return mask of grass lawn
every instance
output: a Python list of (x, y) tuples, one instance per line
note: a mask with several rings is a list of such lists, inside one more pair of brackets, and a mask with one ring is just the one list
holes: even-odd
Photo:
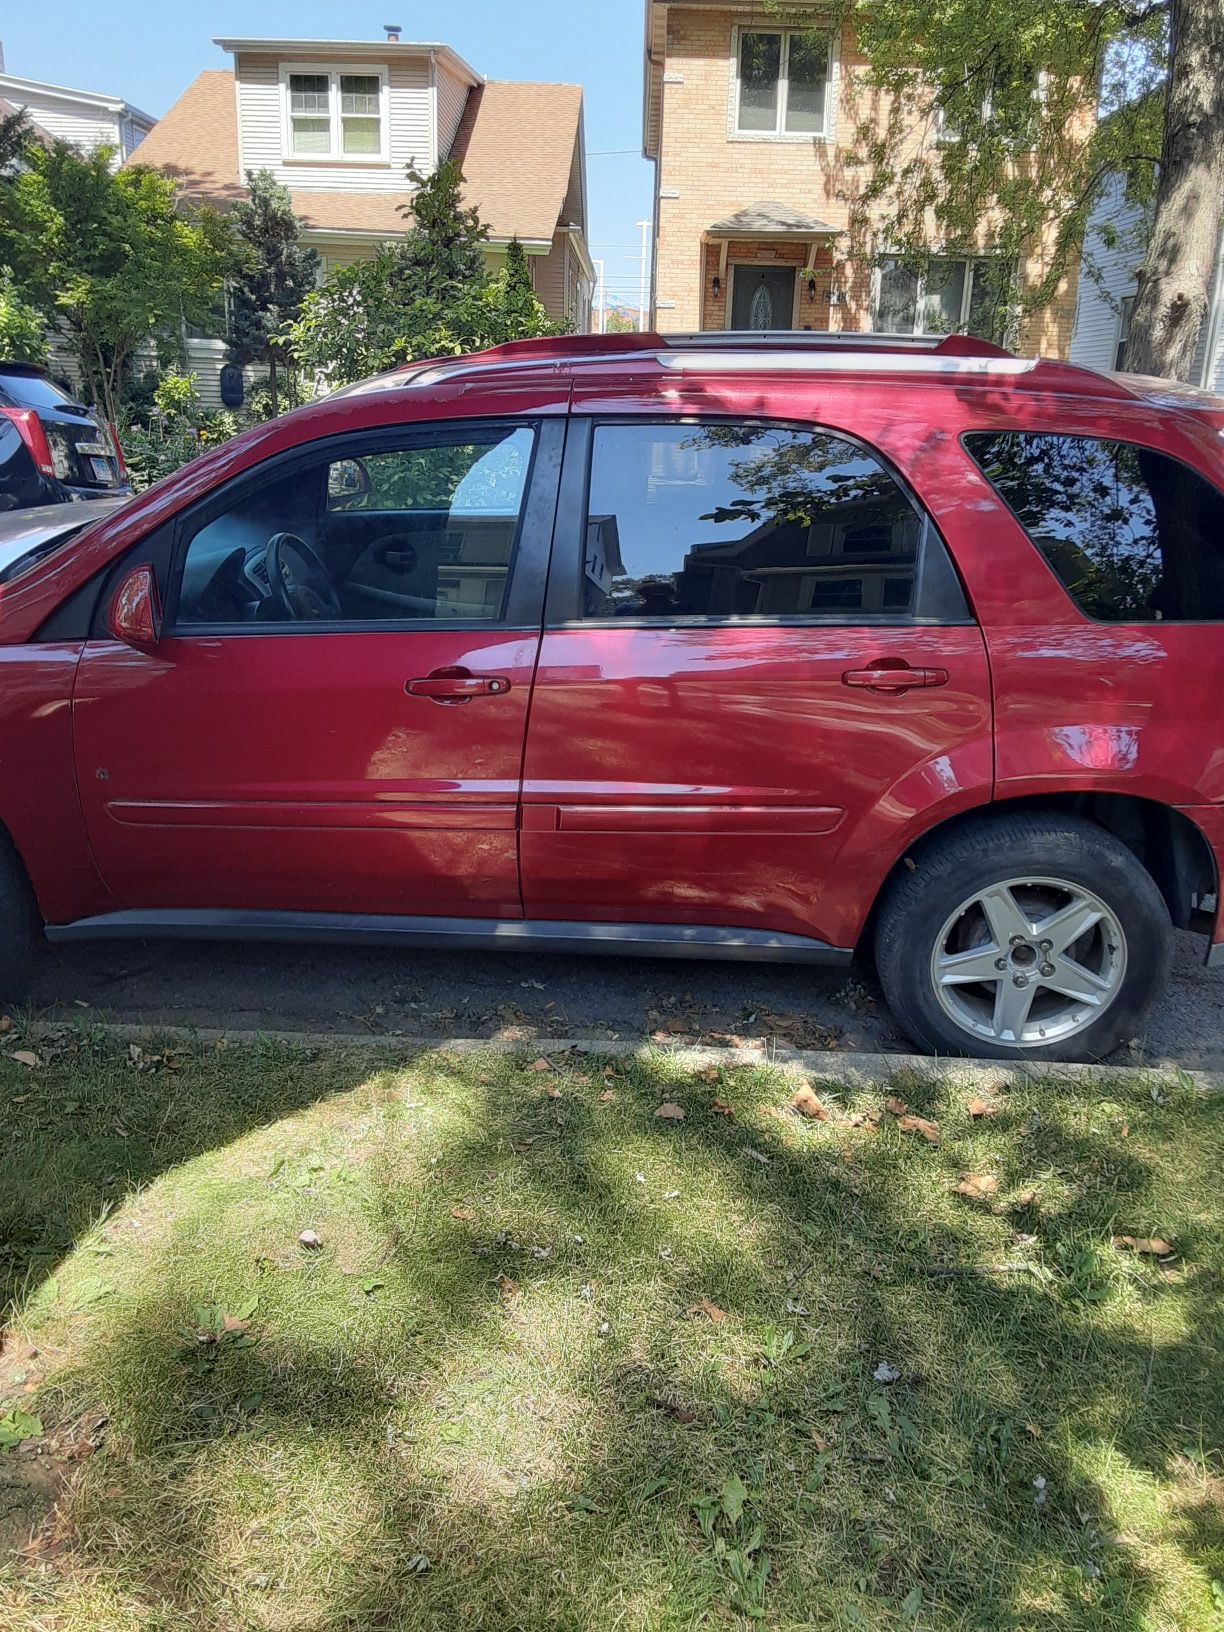
[[(787, 1108), (797, 1082), (772, 1069), (686, 1070), (660, 1053), (632, 1061), (572, 1058), (555, 1070), (523, 1056), (185, 1044), (169, 1062), (92, 1035), (18, 1062), (0, 1050), (0, 1263), (14, 1307), (0, 1362), (0, 1439), (30, 1439), (0, 1453), (0, 1625), (8, 1632), (240, 1629), (502, 1632), (708, 1628), (1205, 1629), (1224, 1627), (1223, 1104), (1191, 1086), (1031, 1084), (970, 1107), (968, 1092), (907, 1077), (852, 1093), (831, 1077), (811, 1083), (829, 1119), (808, 1119)], [(1161, 1237), (1176, 1253), (1163, 1258), (1113, 1243), (1116, 1236)]]

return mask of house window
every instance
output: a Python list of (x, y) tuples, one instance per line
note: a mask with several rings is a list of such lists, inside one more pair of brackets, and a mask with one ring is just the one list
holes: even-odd
[(885, 260), (878, 269), (873, 327), (878, 332), (908, 335), (932, 335), (959, 332), (1001, 342), (1008, 328), (1008, 292), (1011, 281), (1009, 266), (996, 260), (933, 258), (921, 272), (896, 259)]
[(1120, 303), (1119, 324), (1113, 364), (1114, 371), (1125, 372), (1127, 365), (1126, 361), (1131, 323), (1136, 296), (1130, 295), (1121, 298)]
[(334, 70), (316, 71), (291, 71), (286, 77), (288, 113), (287, 152), (290, 158), (377, 160), (386, 158), (385, 83), (381, 73), (362, 73)]
[(828, 39), (806, 31), (744, 29), (739, 32), (738, 45), (735, 128), (738, 134), (756, 136), (825, 134), (831, 45)]

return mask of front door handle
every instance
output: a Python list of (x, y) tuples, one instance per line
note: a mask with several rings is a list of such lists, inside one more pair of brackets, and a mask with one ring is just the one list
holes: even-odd
[(842, 678), (844, 685), (884, 692), (902, 692), (909, 689), (942, 686), (948, 683), (949, 675), (945, 668), (912, 668), (905, 664), (895, 665), (880, 665), (844, 672)]
[(504, 694), (512, 688), (508, 677), (500, 675), (475, 675), (465, 669), (456, 667), (435, 670), (427, 676), (409, 680), (404, 687), (408, 695), (428, 698), (439, 703), (456, 703), (468, 701), (477, 696)]

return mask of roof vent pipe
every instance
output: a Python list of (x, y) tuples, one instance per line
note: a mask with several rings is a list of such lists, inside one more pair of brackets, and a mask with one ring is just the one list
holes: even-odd
[(399, 44), (402, 32), (402, 25), (398, 24), (383, 24), (387, 42), (394, 44)]

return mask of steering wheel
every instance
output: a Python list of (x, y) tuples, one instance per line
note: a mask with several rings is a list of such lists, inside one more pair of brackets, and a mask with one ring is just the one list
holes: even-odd
[(265, 559), (272, 605), (281, 616), (294, 621), (313, 621), (343, 618), (343, 610), (328, 571), (316, 551), (299, 536), (287, 531), (272, 534), (266, 546)]

